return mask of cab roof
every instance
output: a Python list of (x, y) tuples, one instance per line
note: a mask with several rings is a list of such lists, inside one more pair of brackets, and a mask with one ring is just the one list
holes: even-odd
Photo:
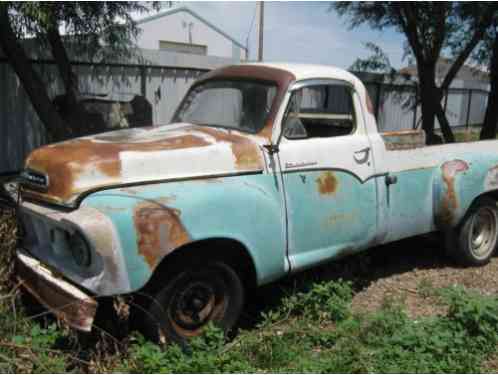
[(290, 63), (282, 63), (276, 62), (274, 63), (246, 63), (240, 65), (245, 65), (266, 67), (278, 69), (286, 71), (295, 76), (295, 80), (314, 79), (318, 78), (343, 80), (353, 84), (357, 83), (358, 79), (356, 76), (345, 70), (333, 66), (314, 64)]

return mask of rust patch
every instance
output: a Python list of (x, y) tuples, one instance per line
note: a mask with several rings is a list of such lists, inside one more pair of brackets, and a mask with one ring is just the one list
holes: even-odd
[(352, 212), (335, 214), (325, 219), (324, 223), (324, 227), (333, 226), (338, 224), (339, 223), (345, 223), (352, 222), (356, 220), (359, 214), (355, 211)]
[(426, 146), (425, 134), (421, 131), (415, 130), (410, 130), (406, 131), (398, 131), (386, 132), (380, 133), (383, 139), (387, 150), (401, 150), (418, 148)]
[(455, 160), (444, 163), (441, 167), (443, 180), (446, 186), (446, 193), (443, 198), (441, 203), (440, 224), (444, 226), (450, 226), (453, 224), (455, 211), (459, 206), (458, 198), (455, 189), (454, 181), (457, 174), (468, 170), (468, 164), (462, 160)]
[(198, 127), (196, 130), (202, 133), (208, 134), (214, 138), (219, 142), (226, 142), (231, 144), (232, 152), (235, 158), (237, 169), (241, 170), (264, 169), (264, 162), (262, 158), (261, 152), (257, 144), (247, 136), (231, 131), (224, 131), (206, 127)]
[(488, 189), (493, 189), (497, 187), (498, 185), (498, 165), (495, 165), (488, 170), (485, 181), (485, 187)]
[(318, 186), (318, 190), (321, 195), (334, 195), (337, 190), (338, 186), (338, 182), (336, 177), (333, 172), (328, 171), (324, 171), (326, 172), (321, 173), (319, 177), (316, 180)]
[(188, 242), (190, 238), (180, 219), (180, 211), (156, 202), (146, 201), (137, 205), (134, 210), (134, 223), (137, 233), (137, 243), (139, 254), (141, 254), (151, 269), (155, 267), (163, 257), (182, 245)]
[(18, 259), (16, 263), (16, 269), (17, 277), (23, 287), (35, 297), (40, 303), (46, 307), (60, 319), (64, 321), (70, 326), (83, 331), (90, 331), (92, 326), (97, 307), (97, 302), (89, 296), (83, 297), (72, 294), (65, 288), (61, 285), (68, 283), (53, 274), (50, 278), (43, 274)]
[(422, 133), (421, 131), (417, 130), (402, 130), (400, 131), (391, 131), (381, 132), (380, 134), (383, 136), (394, 136), (413, 135), (418, 135)]
[(178, 136), (150, 141), (117, 143), (109, 142), (98, 142), (89, 138), (79, 139), (40, 148), (32, 152), (26, 162), (26, 167), (45, 174), (49, 175), (49, 186), (46, 192), (41, 195), (56, 201), (62, 201), (66, 200), (79, 191), (74, 186), (78, 177), (86, 170), (95, 169), (110, 178), (106, 183), (120, 181), (121, 171), (121, 162), (119, 154), (126, 151), (147, 152), (182, 149), (207, 146), (211, 144), (200, 137), (190, 134)]

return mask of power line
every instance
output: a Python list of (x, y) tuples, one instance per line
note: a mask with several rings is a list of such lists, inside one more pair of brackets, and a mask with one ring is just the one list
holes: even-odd
[(249, 57), (249, 40), (250, 34), (252, 30), (256, 16), (257, 10), (257, 6), (255, 3), (255, 6), (252, 19), (249, 30), (248, 31), (246, 39), (246, 48), (247, 54), (246, 58), (248, 61)]

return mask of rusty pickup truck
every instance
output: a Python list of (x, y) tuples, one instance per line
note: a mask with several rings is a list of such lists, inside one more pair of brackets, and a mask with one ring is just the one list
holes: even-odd
[(366, 88), (357, 77), (343, 70), (326, 66), (279, 64), (244, 64), (216, 69), (194, 83), (178, 107), (170, 124), (138, 129), (126, 129), (71, 140), (36, 149), (28, 156), (21, 177), (18, 211), (24, 234), (17, 253), (17, 274), (26, 289), (42, 303), (71, 326), (84, 331), (91, 330), (100, 297), (146, 295), (143, 320), (148, 336), (179, 342), (196, 335), (212, 320), (227, 331), (235, 324), (243, 308), (245, 291), (310, 267), (378, 245), (413, 236), (437, 232), (445, 239), (449, 254), (463, 264), (479, 266), (489, 261), (497, 245), (498, 141), (426, 146), (424, 131), (379, 132)]

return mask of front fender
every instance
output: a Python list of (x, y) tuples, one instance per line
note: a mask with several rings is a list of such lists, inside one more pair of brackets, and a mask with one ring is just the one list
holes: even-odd
[(82, 205), (93, 207), (109, 217), (118, 233), (129, 278), (130, 292), (137, 290), (144, 286), (163, 259), (175, 251), (180, 251), (185, 245), (212, 238), (224, 238), (236, 240), (246, 248), (255, 266), (258, 284), (266, 283), (283, 275), (288, 270), (285, 255), (285, 216), (281, 190), (274, 175), (257, 174), (249, 175), (165, 183), (124, 188), (110, 189), (92, 194), (85, 199)]

